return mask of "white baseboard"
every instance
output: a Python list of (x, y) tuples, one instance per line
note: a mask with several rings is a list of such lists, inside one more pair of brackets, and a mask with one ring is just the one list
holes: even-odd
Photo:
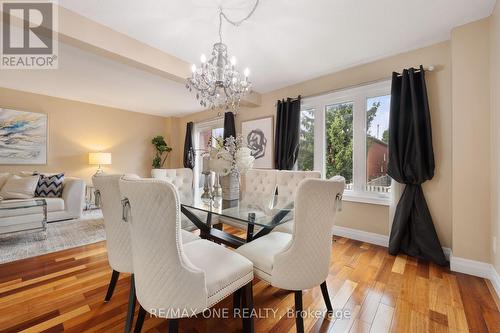
[(498, 297), (500, 297), (500, 277), (499, 273), (495, 270), (494, 266), (488, 263), (472, 260), (451, 255), (450, 260), (450, 271), (458, 272), (488, 279), (490, 280), (493, 286)]
[[(389, 236), (375, 233), (368, 232), (356, 229), (349, 228), (340, 226), (333, 226), (333, 233), (334, 235), (356, 240), (372, 244), (381, 246), (388, 247), (389, 241)], [(451, 249), (449, 248), (443, 247), (443, 251), (445, 256), (447, 260), (450, 260)]]
[(459, 272), (484, 278), (490, 278), (491, 274), (491, 264), (483, 262), (468, 259), (454, 256), (452, 254), (450, 261), (450, 267), (451, 271)]
[(389, 237), (385, 235), (378, 234), (350, 228), (339, 226), (333, 226), (333, 234), (337, 236), (343, 237), (368, 243), (377, 245), (387, 247), (389, 242)]
[(491, 282), (496, 292), (498, 297), (500, 297), (500, 275), (492, 265), (492, 273), (490, 279)]

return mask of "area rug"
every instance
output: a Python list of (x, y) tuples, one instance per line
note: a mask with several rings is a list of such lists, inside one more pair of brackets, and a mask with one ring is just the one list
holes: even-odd
[(105, 234), (102, 213), (98, 210), (92, 211), (85, 211), (81, 219), (49, 223), (47, 225), (47, 236), (45, 240), (41, 232), (25, 232), (7, 235), (0, 235), (0, 264), (40, 255), (80, 246), (94, 243), (105, 240)]

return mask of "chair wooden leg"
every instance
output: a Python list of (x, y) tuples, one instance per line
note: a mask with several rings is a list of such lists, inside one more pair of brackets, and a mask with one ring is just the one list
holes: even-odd
[(233, 293), (233, 310), (241, 308), (241, 300), (242, 296), (243, 288), (241, 288), (239, 289)]
[(139, 311), (136, 323), (134, 330), (134, 333), (139, 333), (141, 332), (144, 321), (146, 314), (146, 313), (145, 309), (141, 306), (139, 307)]
[(135, 285), (134, 274), (132, 274), (131, 277), (129, 296), (128, 309), (127, 313), (125, 329), (124, 331), (125, 333), (129, 333), (132, 327), (135, 309), (136, 298), (135, 291)]
[(295, 309), (296, 325), (296, 329), (297, 333), (304, 333), (304, 324), (302, 314), (303, 309), (302, 298), (302, 291), (300, 290), (294, 292), (295, 296)]
[(118, 271), (113, 270), (112, 273), (111, 279), (109, 284), (107, 292), (105, 297), (104, 302), (109, 302), (112, 296), (117, 282), (120, 274)]
[(168, 332), (171, 333), (178, 333), (179, 325), (179, 319), (170, 319), (168, 320), (169, 324)]
[(246, 308), (248, 312), (243, 316), (243, 332), (248, 333), (254, 333), (254, 327), (253, 312), (254, 308), (253, 299), (253, 288), (252, 281), (247, 284), (247, 285), (243, 287), (244, 303), (244, 308)]
[(321, 289), (325, 304), (326, 304), (327, 310), (329, 313), (333, 313), (333, 310), (328, 290), (326, 281), (324, 281), (321, 285)]

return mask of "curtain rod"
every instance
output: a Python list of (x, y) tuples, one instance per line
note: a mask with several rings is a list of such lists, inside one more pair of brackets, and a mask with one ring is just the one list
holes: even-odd
[[(432, 65), (431, 65), (426, 68), (427, 67), (424, 67), (424, 71), (427, 72), (431, 72), (435, 70), (435, 67)], [(422, 69), (419, 68), (415, 69), (415, 72), (420, 72), (421, 70)], [(398, 73), (398, 77), (403, 75), (400, 73)]]
[[(315, 97), (332, 93), (340, 91), (372, 84), (385, 81), (391, 80), (393, 75), (374, 80), (362, 82), (357, 84), (352, 85), (319, 93), (312, 94), (304, 96), (302, 96), (302, 100), (309, 98)], [(431, 65), (427, 67), (424, 67), (424, 71), (432, 72), (436, 70), (435, 65)], [(420, 72), (420, 69), (416, 69), (416, 72)], [(273, 104), (276, 108), (277, 104), (277, 103)], [(402, 75), (398, 73), (400, 77)]]
[[(290, 100), (292, 102), (296, 101), (300, 99), (302, 100), (304, 97), (302, 95), (298, 95), (298, 97), (294, 98), (279, 99), (281, 100), (279, 101), (284, 100), (288, 100), (286, 101)], [(275, 102), (274, 104), (275, 108), (277, 106), (277, 102)]]

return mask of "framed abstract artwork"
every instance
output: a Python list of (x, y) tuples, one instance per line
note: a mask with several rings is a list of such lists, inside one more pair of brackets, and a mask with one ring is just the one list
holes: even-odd
[(267, 169), (272, 169), (274, 164), (273, 154), (274, 150), (273, 116), (261, 118), (242, 122), (242, 135), (244, 141), (251, 150), (251, 154), (255, 159), (254, 168)]
[(26, 165), (30, 164), (34, 165), (47, 164), (47, 131), (48, 123), (46, 114), (21, 111), (0, 108), (0, 164), (16, 165)]

